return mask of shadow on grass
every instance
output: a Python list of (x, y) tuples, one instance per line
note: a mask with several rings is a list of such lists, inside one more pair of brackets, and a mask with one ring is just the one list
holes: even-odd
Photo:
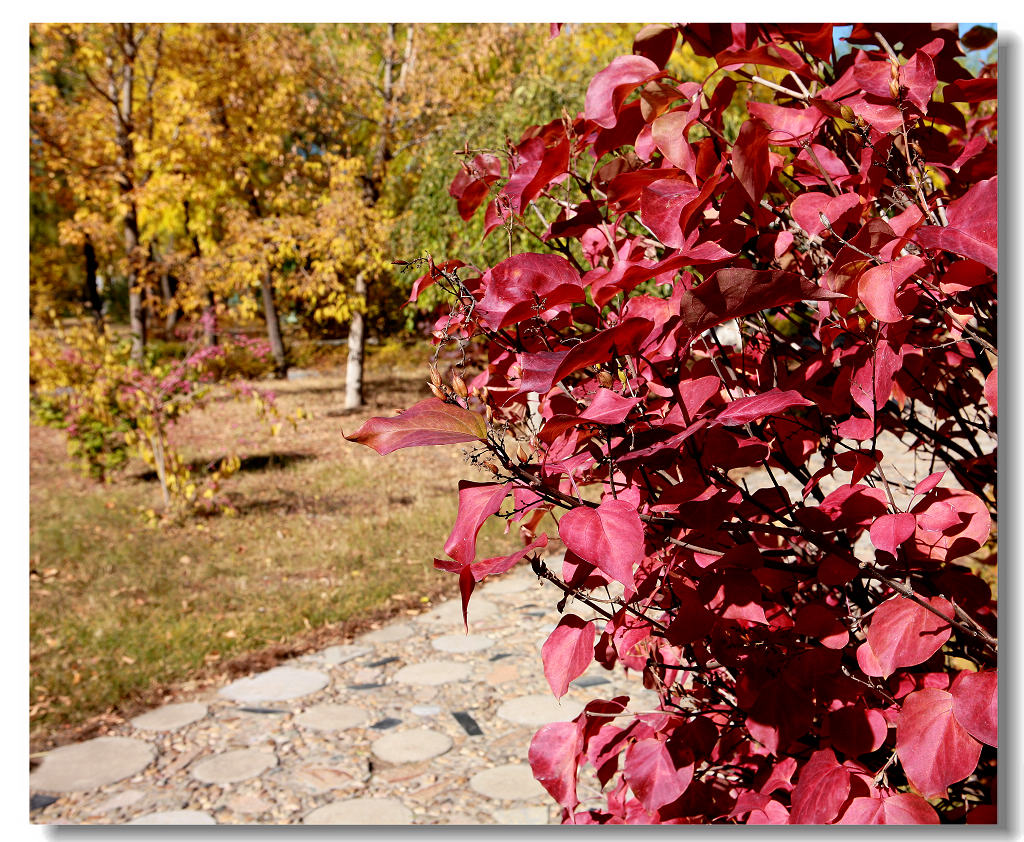
[[(313, 454), (286, 451), (252, 455), (240, 459), (240, 472), (259, 472), (284, 469), (293, 465), (313, 460), (317, 458)], [(219, 464), (220, 458), (212, 460), (196, 460), (187, 465), (194, 474), (199, 475), (210, 472)], [(133, 479), (144, 482), (155, 482), (159, 479), (155, 470), (150, 470), (145, 472), (134, 475)]]

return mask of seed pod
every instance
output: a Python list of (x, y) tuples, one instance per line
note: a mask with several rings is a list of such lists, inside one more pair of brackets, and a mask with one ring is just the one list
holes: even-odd
[(483, 464), (492, 474), (497, 475), (499, 472), (499, 468), (495, 463), (491, 462), (487, 462)]
[(516, 452), (517, 459), (521, 462), (528, 462), (531, 455), (530, 451), (526, 448), (522, 442), (518, 442)]
[(432, 393), (438, 398), (446, 401), (447, 397), (444, 391), (433, 383), (431, 381), (428, 385)]
[(598, 372), (597, 378), (600, 385), (605, 388), (610, 388), (615, 380), (609, 371), (603, 370)]
[(848, 105), (842, 104), (840, 107), (840, 112), (844, 120), (851, 123), (856, 121), (856, 116), (852, 108)]
[(489, 425), (493, 420), (493, 413), (490, 405), (486, 405), (484, 414), (486, 421)]
[(895, 98), (898, 98), (899, 94), (899, 87), (898, 79), (894, 77), (890, 79), (889, 87), (891, 95)]
[(452, 379), (453, 390), (462, 398), (467, 398), (469, 393), (467, 386), (462, 377), (456, 374)]
[(435, 365), (432, 363), (430, 366), (430, 378), (433, 385), (439, 388), (443, 385), (443, 380)]

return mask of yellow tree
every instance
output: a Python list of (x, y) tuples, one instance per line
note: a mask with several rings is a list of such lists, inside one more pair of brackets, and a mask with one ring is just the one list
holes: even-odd
[[(129, 288), (129, 323), (132, 340), (132, 359), (141, 363), (146, 339), (145, 289), (152, 277), (148, 246), (140, 241), (139, 209), (142, 192), (152, 172), (149, 163), (139, 155), (139, 144), (153, 138), (157, 112), (155, 106), (163, 74), (163, 25), (115, 23), (111, 24), (40, 24), (31, 29), (30, 118), (33, 151), (50, 181), (63, 181), (73, 195), (77, 209), (61, 234), (67, 243), (80, 239), (88, 257), (97, 247), (119, 256), (119, 269)], [(107, 241), (115, 229), (119, 243)]]

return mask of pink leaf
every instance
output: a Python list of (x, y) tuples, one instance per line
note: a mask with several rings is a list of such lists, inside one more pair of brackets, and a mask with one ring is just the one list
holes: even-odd
[(623, 774), (633, 792), (647, 811), (651, 813), (680, 797), (689, 785), (693, 776), (693, 763), (678, 769), (664, 742), (655, 738), (637, 740), (627, 749)]
[(576, 791), (576, 774), (582, 746), (582, 737), (579, 726), (571, 722), (553, 722), (545, 725), (537, 731), (531, 741), (528, 753), (528, 759), (535, 778), (560, 805), (571, 810), (579, 803)]
[(580, 418), (602, 424), (618, 424), (623, 422), (631, 410), (640, 403), (641, 398), (626, 398), (609, 389), (601, 387), (597, 392), (590, 405), (580, 414)]
[(566, 513), (559, 522), (558, 530), (560, 536), (568, 548), (579, 557), (595, 566), (614, 579), (630, 587), (634, 587), (632, 568), (642, 560), (644, 553), (644, 535), (643, 526), (635, 507), (621, 500), (604, 500), (596, 509), (581, 505)]
[(363, 444), (384, 455), (405, 447), (450, 444), (486, 439), (487, 429), (483, 416), (457, 405), (445, 403), (434, 396), (418, 403), (396, 416), (391, 418), (379, 417), (369, 418), (356, 433), (345, 436), (347, 440)]
[(619, 56), (607, 67), (596, 74), (589, 84), (585, 100), (585, 117), (603, 128), (612, 128), (616, 122), (617, 113), (623, 101), (636, 87), (662, 75), (659, 67), (649, 59), (639, 55)]
[(899, 69), (899, 82), (907, 88), (907, 99), (919, 108), (922, 112), (926, 112), (928, 104), (937, 85), (937, 78), (934, 64), (930, 56), (922, 50), (917, 50), (912, 58)]
[[(866, 632), (867, 641), (878, 660), (883, 676), (888, 676), (901, 667), (914, 666), (923, 662), (940, 649), (951, 636), (951, 625), (917, 603), (905, 597), (895, 596), (878, 607), (873, 614)], [(953, 617), (953, 608), (943, 597), (932, 597), (926, 601), (934, 608), (946, 616)]]
[(934, 489), (941, 480), (945, 473), (945, 470), (931, 474), (919, 482), (914, 489), (914, 496), (925, 495)]
[(556, 698), (561, 698), (567, 691), (569, 683), (584, 673), (594, 658), (594, 647), (595, 629), (593, 623), (585, 621), (572, 614), (565, 614), (543, 645), (541, 652), (545, 676)]
[(750, 114), (764, 121), (771, 129), (767, 138), (769, 143), (774, 145), (793, 146), (805, 142), (809, 136), (813, 136), (821, 125), (826, 121), (827, 117), (815, 108), (788, 108), (752, 100), (746, 105)]
[(926, 688), (911, 693), (904, 699), (897, 723), (897, 753), (909, 781), (925, 798), (945, 797), (948, 786), (968, 777), (976, 769), (983, 745), (957, 722), (953, 714), (954, 698), (951, 693), (940, 689)]
[(991, 407), (993, 415), (998, 415), (997, 408), (998, 382), (998, 369), (996, 366), (987, 377), (984, 386), (984, 392), (986, 400)]
[(842, 218), (860, 206), (861, 200), (857, 193), (844, 193), (836, 197), (820, 192), (809, 192), (800, 194), (790, 205), (790, 211), (794, 220), (810, 235), (820, 235), (825, 229), (825, 225), (821, 219), (822, 214), (835, 231), (841, 232), (842, 228), (840, 222)]
[(916, 529), (916, 519), (913, 514), (899, 513), (883, 515), (874, 521), (870, 528), (870, 537), (873, 544), (876, 548), (895, 556), (898, 548), (902, 543), (912, 537)]
[(828, 824), (835, 820), (842, 805), (849, 796), (851, 784), (851, 772), (838, 763), (831, 749), (815, 751), (800, 772), (798, 782), (792, 793), (790, 824)]
[(959, 724), (965, 728), (974, 738), (994, 747), (998, 746), (998, 675), (996, 670), (987, 670), (980, 672), (962, 671), (953, 682), (950, 689), (953, 699), (953, 714)]
[(916, 231), (914, 239), (926, 248), (941, 249), (977, 260), (994, 271), (998, 271), (998, 196), (997, 175), (993, 177), (976, 183), (963, 195), (949, 204), (946, 209), (947, 225), (943, 227), (935, 226), (923, 226)]
[(715, 416), (714, 423), (732, 426), (738, 426), (799, 406), (810, 406), (814, 404), (794, 390), (784, 391), (774, 388), (760, 394), (739, 398), (731, 402)]
[(914, 256), (904, 256), (890, 263), (871, 267), (861, 275), (858, 281), (858, 296), (873, 317), (879, 321), (889, 323), (901, 320), (905, 316), (896, 304), (895, 297), (900, 286), (910, 277), (927, 264), (921, 258)]
[(510, 489), (503, 484), (479, 483), (464, 480), (459, 482), (459, 505), (457, 518), (451, 533), (444, 547), (445, 551), (451, 558), (464, 563), (471, 563), (476, 557), (476, 538), (483, 524), (489, 517), (497, 512)]
[(503, 261), (484, 274), (483, 281), (486, 291), (478, 306), (482, 324), (493, 329), (501, 329), (545, 309), (568, 302), (583, 302), (584, 296), (581, 278), (567, 260), (559, 255), (526, 253), (516, 255)]
[(888, 797), (859, 797), (853, 798), (837, 824), (850, 825), (894, 824), (899, 825), (928, 824), (939, 824), (940, 820), (934, 808), (924, 799), (912, 793), (898, 793)]

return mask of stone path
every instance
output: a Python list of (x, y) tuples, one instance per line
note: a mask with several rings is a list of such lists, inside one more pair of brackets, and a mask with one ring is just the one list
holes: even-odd
[(33, 823), (70, 824), (557, 824), (559, 811), (530, 773), (525, 757), (534, 731), (545, 722), (572, 719), (593, 696), (632, 693), (636, 710), (657, 701), (633, 679), (594, 666), (556, 703), (544, 678), (538, 648), (558, 619), (556, 589), (541, 585), (525, 564), (513, 572), (487, 581), (473, 594), (466, 636), (458, 599), (423, 614), (391, 623), (353, 640), (234, 682), (194, 701), (167, 705), (133, 719), (108, 736), (52, 750), (30, 775)]

